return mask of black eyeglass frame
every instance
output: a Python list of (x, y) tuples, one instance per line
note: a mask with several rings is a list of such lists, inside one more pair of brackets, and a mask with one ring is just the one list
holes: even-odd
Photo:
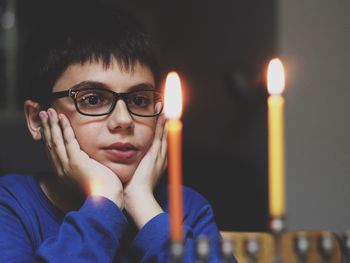
[[(162, 107), (158, 113), (151, 115), (145, 115), (134, 113), (134, 112), (130, 110), (127, 100), (128, 96), (131, 94), (144, 91), (151, 91), (155, 93), (155, 94), (160, 96), (159, 97), (163, 102), (163, 97), (161, 93), (155, 90), (149, 89), (138, 89), (130, 92), (118, 93), (108, 89), (97, 87), (93, 88), (87, 87), (89, 88), (83, 88), (75, 89), (74, 87), (67, 90), (50, 93), (52, 94), (52, 99), (57, 99), (66, 97), (70, 97), (73, 99), (75, 106), (76, 110), (81, 114), (85, 116), (102, 116), (109, 115), (114, 109), (119, 99), (123, 100), (127, 108), (129, 113), (136, 116), (143, 117), (154, 117), (160, 115), (163, 109), (164, 105), (164, 103), (162, 103)], [(112, 94), (113, 94), (113, 100), (109, 110), (105, 113), (97, 114), (90, 114), (81, 112), (77, 104), (77, 95), (80, 91), (84, 91), (85, 90), (100, 90), (108, 92)]]

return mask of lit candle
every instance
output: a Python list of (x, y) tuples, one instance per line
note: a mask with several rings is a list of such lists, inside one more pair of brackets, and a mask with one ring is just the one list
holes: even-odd
[(168, 151), (168, 165), (169, 187), (169, 199), (170, 221), (170, 233), (172, 241), (181, 242), (182, 240), (182, 218), (183, 214), (182, 207), (182, 187), (181, 189), (182, 181), (182, 123), (180, 119), (182, 112), (182, 95), (180, 78), (176, 72), (170, 72), (166, 78), (165, 89), (165, 100), (164, 111), (167, 118), (167, 122), (166, 127), (167, 131)]
[(284, 85), (285, 81), (283, 65), (279, 59), (274, 59), (269, 62), (267, 81), (268, 91), (270, 95), (268, 99), (268, 158), (269, 180), (269, 204), (270, 214), (272, 218), (282, 218), (285, 213), (285, 199), (284, 170), (284, 99), (281, 95), (284, 89)]

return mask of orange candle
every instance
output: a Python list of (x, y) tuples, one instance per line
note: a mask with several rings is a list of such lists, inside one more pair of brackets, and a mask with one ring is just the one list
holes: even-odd
[(173, 241), (182, 242), (182, 219), (183, 215), (182, 206), (182, 187), (181, 189), (182, 181), (182, 123), (180, 119), (182, 111), (182, 95), (180, 78), (176, 72), (170, 72), (166, 78), (165, 89), (165, 104), (164, 108), (165, 114), (168, 120), (166, 125), (168, 146), (168, 165), (169, 187), (169, 199), (170, 221), (170, 230), (171, 240)]
[(268, 68), (267, 86), (270, 95), (268, 99), (268, 155), (269, 189), (269, 208), (271, 217), (276, 218), (280, 218), (284, 216), (285, 212), (285, 184), (284, 180), (285, 175), (284, 166), (284, 99), (281, 95), (284, 89), (284, 85), (285, 81), (283, 65), (279, 59), (274, 59), (270, 61)]

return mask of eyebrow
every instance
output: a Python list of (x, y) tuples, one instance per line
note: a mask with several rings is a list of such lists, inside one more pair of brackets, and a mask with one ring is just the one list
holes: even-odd
[[(90, 86), (93, 88), (106, 89), (111, 90), (113, 91), (111, 87), (101, 82), (95, 81), (84, 81), (77, 84), (70, 88), (71, 89), (79, 90), (80, 89)], [(154, 86), (150, 83), (144, 82), (146, 83), (141, 83), (131, 86), (127, 88), (126, 92), (130, 92), (140, 90), (156, 90)]]

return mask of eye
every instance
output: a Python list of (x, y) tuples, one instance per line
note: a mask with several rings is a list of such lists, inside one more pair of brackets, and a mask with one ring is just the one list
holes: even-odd
[(83, 97), (85, 98), (83, 99), (85, 103), (91, 105), (95, 105), (99, 103), (100, 99), (98, 96), (94, 95), (90, 95), (90, 96)]
[(85, 91), (83, 92), (79, 92), (77, 96), (77, 103), (82, 107), (96, 107), (103, 106), (110, 103), (109, 94), (104, 92), (98, 91)]
[(137, 107), (145, 107), (149, 106), (152, 101), (151, 98), (153, 97), (149, 95), (150, 92), (140, 92), (142, 93), (137, 93), (131, 94), (129, 99), (128, 101), (129, 105), (131, 105)]
[(147, 105), (147, 104), (149, 100), (148, 98), (144, 96), (138, 95), (139, 96), (135, 96), (133, 100), (134, 104), (138, 106)]
[(103, 99), (104, 98), (102, 98), (96, 94), (88, 94), (90, 95), (85, 95), (79, 99), (78, 103), (83, 104), (89, 106), (95, 106), (102, 103)]

